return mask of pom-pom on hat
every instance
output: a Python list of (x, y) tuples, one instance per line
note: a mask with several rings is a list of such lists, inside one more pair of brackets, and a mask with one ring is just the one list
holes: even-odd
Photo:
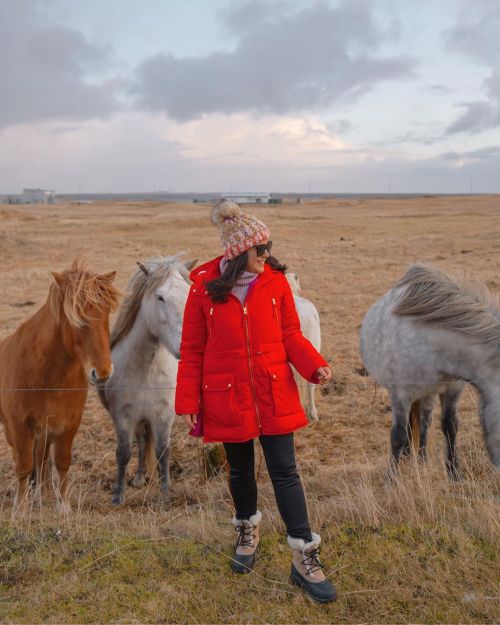
[(240, 207), (234, 202), (227, 200), (221, 200), (212, 209), (211, 217), (212, 223), (221, 229), (221, 242), (225, 252), (225, 257), (230, 260), (235, 258), (249, 249), (269, 239), (270, 233), (266, 225), (254, 216), (241, 212)]

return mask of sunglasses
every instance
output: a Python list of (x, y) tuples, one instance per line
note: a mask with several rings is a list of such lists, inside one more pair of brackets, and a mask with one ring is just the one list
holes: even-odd
[(266, 251), (270, 254), (272, 246), (272, 241), (268, 241), (267, 243), (253, 246), (256, 250), (256, 253), (259, 257), (264, 255), (265, 251)]

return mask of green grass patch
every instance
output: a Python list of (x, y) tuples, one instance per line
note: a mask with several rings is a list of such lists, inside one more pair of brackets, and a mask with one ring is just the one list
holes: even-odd
[(60, 531), (55, 527), (33, 528), (20, 531), (5, 523), (0, 529), (0, 621), (5, 622), (54, 622), (77, 623), (87, 622), (282, 623), (376, 622), (383, 623), (420, 622), (476, 623), (497, 621), (500, 605), (498, 573), (500, 569), (498, 549), (483, 538), (478, 539), (457, 528), (393, 526), (367, 527), (347, 524), (323, 528), (323, 557), (328, 566), (327, 572), (338, 588), (339, 598), (336, 604), (321, 606), (314, 604), (288, 582), (290, 552), (283, 537), (264, 532), (261, 553), (254, 574), (239, 577), (230, 572), (231, 534), (222, 550), (192, 540), (171, 536), (133, 536), (105, 530), (95, 537), (79, 535), (77, 530)]

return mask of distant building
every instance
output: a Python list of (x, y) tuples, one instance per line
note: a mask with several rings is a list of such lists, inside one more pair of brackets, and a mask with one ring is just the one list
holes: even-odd
[(271, 193), (251, 192), (234, 192), (236, 193), (231, 192), (229, 193), (221, 193), (221, 199), (225, 200), (229, 200), (235, 202), (239, 204), (268, 204), (271, 197)]
[(36, 188), (31, 189), (29, 188), (25, 188), (19, 199), (20, 203), (26, 203), (24, 204), (35, 203), (51, 204), (55, 203), (55, 198), (56, 196), (55, 191)]

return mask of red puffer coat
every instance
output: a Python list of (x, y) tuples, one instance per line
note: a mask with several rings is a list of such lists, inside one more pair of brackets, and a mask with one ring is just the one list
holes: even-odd
[(213, 303), (205, 288), (205, 282), (220, 276), (220, 257), (194, 269), (190, 276), (193, 282), (185, 308), (175, 406), (177, 414), (201, 414), (205, 442), (243, 442), (264, 435), (289, 433), (307, 424), (307, 419), (300, 402), (298, 391), (289, 362), (293, 364), (302, 376), (311, 382), (317, 382), (313, 376), (318, 368), (327, 365), (325, 360), (302, 334), (291, 290), (286, 277), (266, 264), (264, 272), (260, 274), (250, 288), (244, 305), (232, 294), (226, 303)]

